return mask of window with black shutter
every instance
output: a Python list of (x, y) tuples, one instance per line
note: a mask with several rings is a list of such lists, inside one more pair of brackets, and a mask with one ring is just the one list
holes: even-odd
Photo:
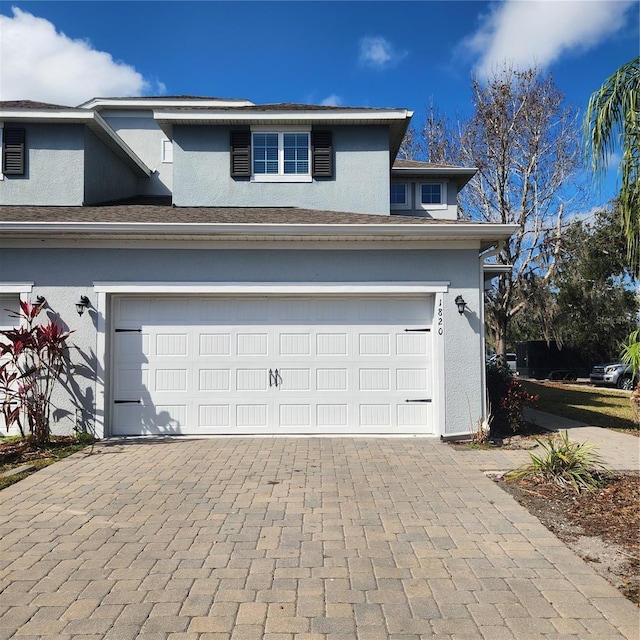
[(2, 160), (2, 171), (4, 175), (24, 175), (25, 171), (25, 128), (5, 127), (3, 131)]
[(333, 160), (332, 135), (332, 131), (318, 131), (314, 130), (311, 137), (312, 147), (312, 164), (313, 162), (312, 173), (313, 177), (333, 177)]
[(231, 131), (230, 137), (231, 155), (231, 177), (251, 177), (251, 132), (248, 130), (237, 130)]

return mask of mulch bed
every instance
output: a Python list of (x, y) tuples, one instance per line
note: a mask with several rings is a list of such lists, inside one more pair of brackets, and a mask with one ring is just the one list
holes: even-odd
[(511, 495), (560, 539), (590, 564), (601, 575), (613, 584), (632, 602), (640, 605), (640, 474), (636, 472), (612, 472), (607, 475), (605, 485), (599, 489), (577, 493), (571, 489), (563, 489), (555, 485), (532, 478), (525, 478), (517, 480), (497, 480), (500, 486)]

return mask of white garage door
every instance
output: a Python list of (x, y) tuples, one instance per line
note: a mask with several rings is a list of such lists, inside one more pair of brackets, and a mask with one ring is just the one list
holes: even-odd
[(113, 435), (164, 434), (382, 433), (434, 433), (432, 414), (432, 336), (433, 296), (414, 297), (277, 297), (249, 298), (201, 297), (119, 297), (114, 300)]

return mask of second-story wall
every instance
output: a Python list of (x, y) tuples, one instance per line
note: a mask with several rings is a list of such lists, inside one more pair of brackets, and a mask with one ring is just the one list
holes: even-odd
[(0, 205), (51, 206), (82, 206), (84, 197), (84, 126), (80, 124), (12, 123), (11, 127), (21, 127), (25, 129), (25, 175), (5, 175), (0, 182)]
[(221, 126), (174, 126), (174, 162), (173, 201), (176, 206), (274, 207), (295, 207), (324, 210), (389, 215), (389, 135), (387, 127), (373, 126), (333, 127), (334, 174), (332, 178), (315, 178), (310, 182), (259, 182), (248, 179), (233, 179), (230, 174), (230, 128)]
[(114, 153), (97, 138), (90, 130), (86, 129), (85, 134), (84, 155), (85, 161), (84, 165), (85, 185), (84, 204), (86, 205), (132, 197), (138, 194), (138, 183), (139, 179)]
[(150, 178), (140, 179), (139, 192), (144, 195), (157, 195), (166, 196), (171, 194), (173, 185), (173, 166), (171, 158), (171, 143), (155, 121), (153, 117), (153, 111), (135, 111), (102, 110), (101, 115), (122, 139), (153, 172)]

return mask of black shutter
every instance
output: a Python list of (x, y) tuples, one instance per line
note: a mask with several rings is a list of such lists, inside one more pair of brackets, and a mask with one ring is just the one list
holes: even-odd
[(311, 135), (312, 155), (312, 173), (313, 177), (333, 177), (333, 160), (332, 135), (332, 131), (317, 131), (313, 130)]
[(25, 171), (25, 128), (9, 128), (5, 127), (3, 133), (2, 166), (2, 172), (6, 175), (24, 175)]
[(251, 132), (248, 130), (235, 130), (230, 132), (231, 159), (230, 157), (231, 177), (251, 177)]

